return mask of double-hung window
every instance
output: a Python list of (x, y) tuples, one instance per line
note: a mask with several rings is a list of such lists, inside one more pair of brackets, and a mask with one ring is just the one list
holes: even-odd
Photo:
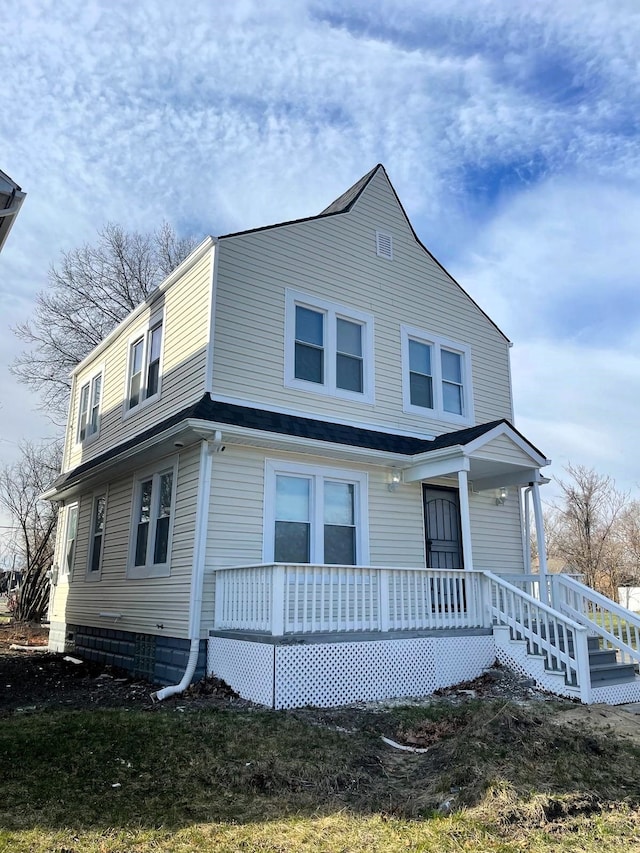
[(402, 344), (403, 402), (405, 411), (444, 421), (468, 424), (473, 422), (473, 399), (471, 383), (471, 359), (470, 348), (466, 345), (446, 340), (419, 329), (401, 326)]
[(170, 557), (171, 537), (175, 500), (176, 470), (175, 463), (165, 468), (145, 474), (136, 480), (134, 490), (129, 573), (130, 577), (162, 576), (170, 574)]
[(98, 433), (100, 421), (100, 407), (102, 392), (102, 371), (81, 385), (79, 399), (78, 426), (77, 437), (77, 441), (81, 442)]
[(285, 386), (329, 395), (367, 402), (374, 402), (373, 352), (373, 317), (369, 314), (288, 289), (286, 297), (286, 327)]
[(61, 569), (60, 573), (63, 578), (69, 579), (73, 572), (74, 561), (75, 557), (78, 522), (78, 503), (70, 504), (66, 509), (65, 533), (64, 542), (64, 550), (61, 556)]
[(161, 377), (160, 368), (163, 323), (161, 317), (156, 317), (145, 332), (132, 339), (129, 346), (129, 356), (126, 398), (126, 408), (130, 410), (135, 408), (145, 401), (154, 398), (159, 394)]
[(103, 494), (94, 496), (92, 507), (92, 513), (89, 543), (89, 549), (87, 571), (87, 579), (95, 580), (100, 577), (104, 539), (106, 504), (106, 495)]
[(264, 558), (266, 562), (313, 563), (339, 565), (360, 565), (368, 563), (367, 486), (367, 475), (346, 471), (267, 461), (265, 505)]

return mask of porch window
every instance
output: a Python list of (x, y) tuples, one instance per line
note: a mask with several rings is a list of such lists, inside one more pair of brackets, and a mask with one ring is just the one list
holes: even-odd
[(471, 383), (471, 352), (468, 346), (443, 339), (418, 329), (401, 326), (403, 386), (403, 411), (453, 423), (466, 424), (473, 423), (473, 399)]
[(64, 552), (62, 559), (61, 575), (66, 578), (70, 577), (73, 571), (75, 555), (77, 535), (78, 517), (78, 504), (72, 504), (67, 509), (64, 545)]
[(105, 518), (106, 500), (105, 495), (99, 495), (94, 497), (92, 511), (92, 518), (89, 547), (88, 576), (92, 579), (96, 579), (100, 575), (102, 559)]
[(278, 475), (276, 479), (276, 507), (274, 557), (275, 562), (310, 563), (310, 502), (311, 480), (307, 478)]
[(366, 564), (368, 560), (367, 503), (367, 477), (363, 474), (288, 463), (269, 462), (266, 469), (265, 500), (264, 558), (266, 562), (309, 563), (340, 565)]
[(134, 489), (134, 512), (132, 523), (129, 576), (134, 577), (161, 576), (170, 574), (169, 560), (172, 524), (175, 502), (175, 463), (171, 468), (147, 474), (136, 481)]
[(362, 312), (308, 295), (288, 290), (286, 297), (285, 346), (285, 385), (293, 388), (366, 402), (374, 402), (373, 353), (373, 317)]

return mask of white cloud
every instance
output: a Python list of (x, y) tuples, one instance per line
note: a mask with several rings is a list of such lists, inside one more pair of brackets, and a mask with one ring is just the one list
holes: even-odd
[[(106, 220), (140, 231), (156, 227), (163, 218), (200, 233), (216, 234), (317, 213), (378, 161), (384, 162), (420, 237), (516, 343), (513, 353), (518, 422), (555, 460), (573, 459), (640, 480), (630, 462), (637, 411), (636, 361), (640, 311), (634, 277), (640, 261), (635, 232), (640, 215), (640, 159), (636, 118), (640, 108), (640, 20), (636, 0), (545, 0), (498, 3), (493, 0), (385, 0), (375, 5), (366, 0), (190, 2), (103, 0), (4, 0), (0, 100), (0, 164), (29, 194), (0, 261), (0, 293), (3, 314), (0, 355), (7, 362), (19, 347), (8, 330), (46, 282), (46, 270), (63, 252), (92, 239)], [(4, 372), (0, 373), (1, 435), (9, 439), (46, 432), (49, 426), (27, 412), (33, 398)]]

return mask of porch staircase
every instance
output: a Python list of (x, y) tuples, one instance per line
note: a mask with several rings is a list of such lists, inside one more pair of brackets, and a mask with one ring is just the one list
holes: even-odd
[[(634, 683), (638, 674), (638, 665), (619, 661), (617, 650), (610, 648), (602, 648), (601, 641), (597, 635), (587, 636), (589, 675), (591, 687), (599, 687), (608, 685)], [(569, 673), (565, 664), (561, 660), (559, 664), (554, 665), (549, 656), (538, 644), (522, 637), (515, 629), (497, 625), (494, 629), (494, 637), (498, 631), (502, 638), (502, 642), (508, 642), (512, 648), (520, 650), (519, 657), (524, 653), (531, 661), (537, 663), (536, 669), (543, 668), (546, 677), (557, 682), (561, 679), (567, 687), (574, 688), (578, 685), (575, 673)], [(558, 648), (562, 651), (568, 651), (572, 656), (575, 650), (572, 637), (565, 638), (559, 629)], [(546, 637), (546, 626), (540, 626), (540, 635)], [(549, 633), (552, 643), (554, 639), (552, 629)]]
[(600, 702), (619, 704), (626, 702), (640, 702), (640, 618), (573, 579), (559, 576), (553, 578), (549, 597), (555, 606), (550, 606), (501, 580), (497, 581), (492, 597), (493, 632), (499, 660), (535, 680), (537, 686), (559, 695), (579, 699), (590, 704)]

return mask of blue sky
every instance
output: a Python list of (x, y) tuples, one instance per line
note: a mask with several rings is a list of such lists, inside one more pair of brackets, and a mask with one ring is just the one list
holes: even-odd
[(1, 7), (0, 165), (29, 195), (0, 259), (0, 453), (8, 459), (20, 438), (51, 434), (49, 423), (34, 411), (34, 397), (13, 381), (5, 367), (19, 348), (8, 326), (29, 316), (35, 293), (45, 286), (48, 267), (65, 251), (94, 240), (97, 230), (109, 220), (132, 230), (153, 230), (165, 218), (183, 233), (220, 234), (317, 213), (378, 162), (383, 162), (420, 238), (514, 342), (512, 363), (518, 427), (554, 460), (553, 474), (570, 460), (615, 476), (620, 486), (638, 491), (640, 474), (635, 435), (640, 418), (640, 144), (640, 7), (635, 0), (491, 0), (357, 0), (192, 0), (184, 5), (166, 0), (3, 0)]

